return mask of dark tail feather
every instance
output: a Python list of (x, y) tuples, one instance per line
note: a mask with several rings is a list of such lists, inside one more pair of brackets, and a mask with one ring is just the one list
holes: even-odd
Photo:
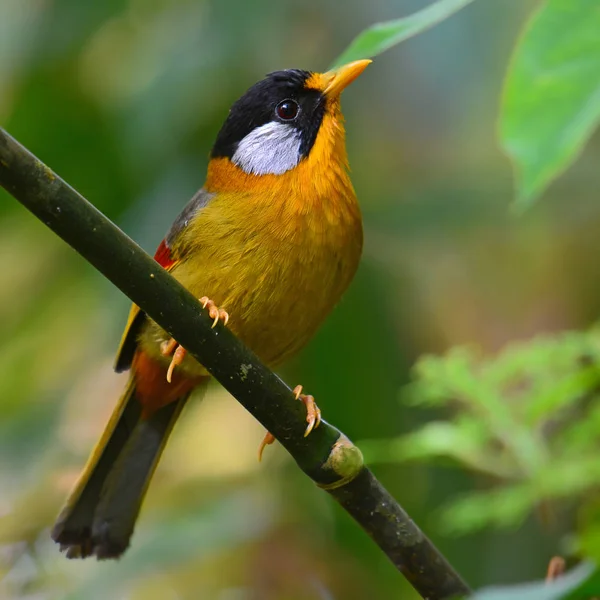
[(132, 378), (118, 404), (102, 437), (91, 456), (82, 474), (53, 527), (52, 538), (65, 550), (69, 558), (84, 558), (95, 554), (99, 558), (117, 558), (127, 549), (145, 493), (173, 426), (185, 404), (189, 393), (157, 410), (149, 417), (141, 418), (142, 407), (135, 397), (135, 383)]

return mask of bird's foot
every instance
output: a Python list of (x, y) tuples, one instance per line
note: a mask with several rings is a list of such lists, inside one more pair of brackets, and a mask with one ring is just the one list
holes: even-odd
[(305, 405), (307, 413), (306, 419), (307, 425), (304, 435), (306, 437), (317, 427), (318, 427), (321, 421), (321, 412), (317, 405), (313, 396), (311, 395), (302, 394), (303, 386), (299, 385), (294, 388), (293, 392), (296, 399), (302, 401)]
[[(311, 395), (302, 394), (303, 385), (299, 385), (294, 388), (293, 392), (296, 399), (302, 401), (305, 405), (307, 413), (306, 419), (307, 425), (304, 435), (305, 438), (310, 434), (313, 429), (317, 428), (321, 422), (321, 412), (317, 405), (316, 405), (314, 397)], [(259, 447), (258, 456), (259, 461), (261, 461), (263, 452), (266, 446), (271, 444), (275, 441), (275, 437), (269, 432), (267, 432), (264, 437)]]
[[(166, 379), (170, 384), (175, 367), (181, 364), (186, 356), (187, 352), (173, 337), (161, 344), (160, 350), (162, 355), (167, 356), (173, 356), (167, 372)], [(202, 305), (203, 309), (208, 309), (209, 316), (214, 320), (212, 327), (213, 329), (221, 319), (225, 327), (229, 320), (229, 315), (224, 309), (219, 309), (213, 301), (206, 296), (202, 296), (199, 300)]]
[(198, 300), (202, 303), (203, 309), (208, 309), (209, 316), (214, 320), (211, 327), (214, 328), (217, 324), (220, 319), (225, 327), (228, 323), (229, 319), (229, 315), (224, 309), (219, 309), (213, 301), (206, 296), (204, 296)]
[(167, 371), (166, 378), (170, 384), (172, 381), (172, 377), (175, 367), (181, 364), (186, 356), (187, 352), (183, 346), (179, 345), (175, 339), (173, 338), (161, 343), (160, 349), (162, 356), (172, 356), (172, 358)]

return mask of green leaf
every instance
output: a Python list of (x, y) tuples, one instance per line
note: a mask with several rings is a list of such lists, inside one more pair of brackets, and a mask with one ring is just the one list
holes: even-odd
[(471, 600), (586, 600), (600, 593), (600, 573), (592, 563), (584, 563), (558, 579), (551, 584), (544, 582), (529, 583), (514, 586), (498, 587), (485, 589), (471, 596)]
[(493, 442), (487, 428), (482, 427), (479, 419), (463, 415), (454, 422), (433, 421), (426, 424), (418, 430), (389, 441), (373, 440), (361, 440), (360, 447), (368, 463), (402, 462), (448, 458), (471, 469), (500, 478), (511, 479), (519, 475), (501, 452), (495, 447), (493, 451), (488, 451), (487, 446)]
[(500, 124), (500, 136), (502, 144), (514, 163), (517, 181), (517, 207), (526, 208), (543, 192), (547, 185), (574, 161), (599, 122), (600, 115), (600, 5), (597, 0), (549, 0), (533, 17), (527, 26), (514, 54), (512, 65), (506, 78)]
[(389, 49), (403, 41), (420, 33), (438, 24), (474, 0), (440, 0), (410, 16), (376, 24), (366, 29), (353, 40), (349, 46), (335, 62), (333, 66), (339, 66), (355, 60), (371, 58)]
[(519, 484), (515, 485), (507, 485), (488, 491), (472, 492), (455, 500), (448, 506), (441, 510), (438, 522), (441, 530), (444, 534), (456, 536), (474, 532), (488, 527), (505, 528), (518, 526), (524, 521), (532, 507), (538, 499), (538, 495), (527, 484)]

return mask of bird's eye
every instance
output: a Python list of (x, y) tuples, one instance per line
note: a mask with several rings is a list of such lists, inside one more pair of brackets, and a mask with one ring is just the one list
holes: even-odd
[(290, 100), (284, 100), (277, 105), (276, 109), (276, 113), (279, 118), (283, 120), (293, 120), (298, 115), (299, 109), (297, 102)]

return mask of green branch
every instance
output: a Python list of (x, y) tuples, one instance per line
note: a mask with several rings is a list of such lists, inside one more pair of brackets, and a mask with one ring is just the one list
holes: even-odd
[(360, 451), (338, 430), (324, 422), (305, 439), (303, 435), (306, 426), (304, 405), (294, 399), (291, 389), (276, 375), (267, 368), (226, 328), (211, 329), (212, 321), (193, 296), (128, 237), (79, 194), (0, 128), (0, 185), (78, 252), (181, 344), (282, 444), (308, 476), (337, 500), (363, 528), (424, 598), (441, 600), (468, 593), (468, 587), (405, 512), (364, 465)]

